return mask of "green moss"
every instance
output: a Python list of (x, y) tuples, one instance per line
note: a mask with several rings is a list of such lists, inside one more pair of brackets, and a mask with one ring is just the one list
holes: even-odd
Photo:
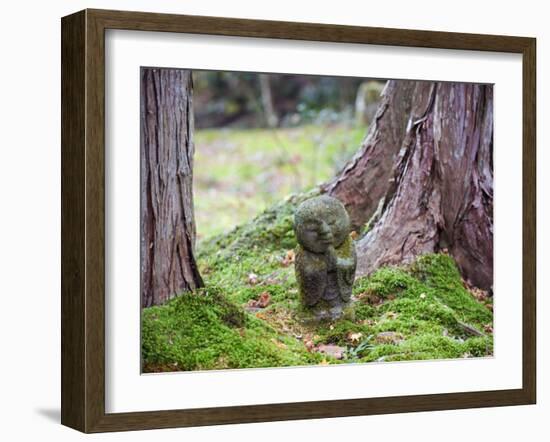
[[(383, 330), (408, 331), (405, 329), (410, 328), (410, 332), (418, 333), (437, 328), (441, 331), (443, 327), (454, 330), (458, 329), (458, 324), (453, 311), (436, 300), (406, 298), (402, 297), (380, 307), (380, 312), (391, 312), (397, 315), (395, 320), (382, 320), (381, 324), (385, 325)], [(393, 328), (385, 324), (396, 324)]]
[(225, 299), (218, 290), (210, 288), (194, 294), (183, 294), (164, 305), (144, 309), (142, 315), (142, 353), (144, 364), (144, 371), (156, 370), (160, 367), (166, 370), (202, 370), (222, 368), (240, 368), (302, 365), (320, 360), (319, 356), (308, 352), (301, 343), (291, 342), (286, 338), (280, 339), (277, 332), (263, 322), (248, 315)]
[[(306, 365), (323, 362), (340, 363), (436, 359), (489, 356), (493, 354), (493, 337), (488, 326), (492, 325), (492, 312), (464, 287), (458, 268), (450, 256), (443, 254), (422, 255), (409, 266), (381, 268), (370, 276), (357, 279), (353, 289), (355, 316), (350, 319), (312, 324), (300, 321), (301, 308), (293, 263), (288, 261), (288, 254), (296, 245), (292, 230), (292, 217), (297, 204), (317, 192), (306, 195), (293, 196), (262, 213), (248, 224), (242, 225), (226, 235), (201, 242), (198, 261), (201, 273), (208, 287), (194, 294), (185, 294), (164, 305), (142, 310), (142, 345), (145, 371), (195, 370)], [(312, 343), (338, 345), (346, 348), (345, 359), (337, 360), (307, 349)], [(250, 300), (256, 300), (267, 291), (270, 299), (268, 306), (253, 313), (245, 313), (244, 308)], [(377, 337), (379, 333), (393, 332), (400, 338), (386, 343)], [(483, 336), (472, 336), (465, 324), (482, 332)]]
[(419, 257), (411, 267), (411, 274), (433, 290), (434, 296), (447, 306), (453, 310), (458, 318), (463, 321), (471, 324), (480, 326), (492, 322), (492, 313), (487, 307), (475, 299), (465, 288), (457, 266), (452, 258), (446, 254), (430, 254)]
[(379, 296), (385, 298), (391, 295), (396, 295), (407, 289), (411, 289), (413, 290), (418, 288), (418, 281), (404, 269), (395, 267), (385, 267), (380, 269), (368, 278), (362, 278), (355, 282), (354, 293), (368, 292)]
[(305, 194), (294, 195), (262, 213), (250, 222), (240, 226), (225, 235), (219, 235), (201, 242), (198, 246), (197, 260), (201, 273), (210, 284), (225, 287), (225, 296), (239, 305), (257, 297), (266, 290), (274, 303), (290, 299), (297, 299), (296, 290), (296, 282), (293, 263), (282, 264), (288, 252), (293, 250), (296, 245), (293, 229), (293, 218), (296, 207), (304, 200), (320, 193), (317, 189)]
[(370, 318), (373, 318), (377, 316), (377, 312), (375, 308), (371, 306), (364, 302), (360, 302), (355, 304), (355, 316), (357, 321), (364, 321)]
[(420, 334), (409, 339), (398, 345), (392, 344), (384, 344), (373, 347), (361, 360), (363, 362), (386, 361), (426, 360), (441, 359), (454, 359), (468, 357), (475, 357), (486, 356), (492, 354), (492, 337), (474, 338), (467, 341), (462, 341), (435, 334)]

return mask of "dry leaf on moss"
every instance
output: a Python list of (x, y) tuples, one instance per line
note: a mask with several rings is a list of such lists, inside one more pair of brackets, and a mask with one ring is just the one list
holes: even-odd
[(248, 276), (248, 283), (252, 285), (254, 285), (258, 283), (258, 275), (257, 275), (254, 273), (249, 273)]
[(349, 341), (354, 342), (359, 342), (361, 338), (364, 335), (360, 332), (354, 333), (350, 332), (347, 337)]
[(285, 257), (282, 259), (281, 264), (286, 267), (295, 262), (295, 253), (293, 249), (287, 251)]

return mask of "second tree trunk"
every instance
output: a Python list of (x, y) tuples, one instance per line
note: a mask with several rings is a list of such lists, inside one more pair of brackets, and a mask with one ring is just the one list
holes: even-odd
[[(326, 189), (344, 201), (356, 222), (363, 223), (378, 209), (369, 231), (357, 244), (358, 258), (358, 275), (368, 274), (383, 265), (408, 263), (419, 254), (447, 250), (456, 260), (465, 278), (472, 284), (487, 290), (492, 289), (493, 277), (493, 171), (492, 167), (493, 127), (493, 103), (492, 86), (460, 83), (405, 82), (389, 82), (379, 113), (360, 153)], [(406, 86), (413, 88), (405, 91), (405, 100), (396, 98)], [(396, 125), (389, 135), (387, 127), (392, 124)], [(400, 108), (388, 109), (395, 102)], [(394, 165), (388, 172), (388, 160)]]

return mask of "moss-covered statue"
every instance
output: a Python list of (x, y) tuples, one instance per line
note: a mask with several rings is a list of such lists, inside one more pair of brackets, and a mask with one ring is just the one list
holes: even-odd
[(345, 309), (349, 306), (357, 261), (354, 243), (350, 235), (350, 222), (349, 217), (342, 203), (335, 198), (324, 195), (309, 199), (300, 204), (295, 213), (294, 228), (298, 243), (295, 264), (296, 277), (299, 287), (302, 302), (307, 311), (313, 314), (314, 319), (335, 319), (340, 317)]

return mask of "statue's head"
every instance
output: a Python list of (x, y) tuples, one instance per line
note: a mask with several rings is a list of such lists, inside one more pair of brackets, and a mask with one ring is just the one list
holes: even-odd
[(307, 200), (300, 204), (296, 210), (294, 222), (294, 229), (299, 244), (306, 250), (316, 253), (324, 253), (331, 245), (337, 249), (345, 240), (348, 236), (350, 231), (350, 222), (349, 217), (342, 203), (338, 199), (325, 195), (321, 195)]

